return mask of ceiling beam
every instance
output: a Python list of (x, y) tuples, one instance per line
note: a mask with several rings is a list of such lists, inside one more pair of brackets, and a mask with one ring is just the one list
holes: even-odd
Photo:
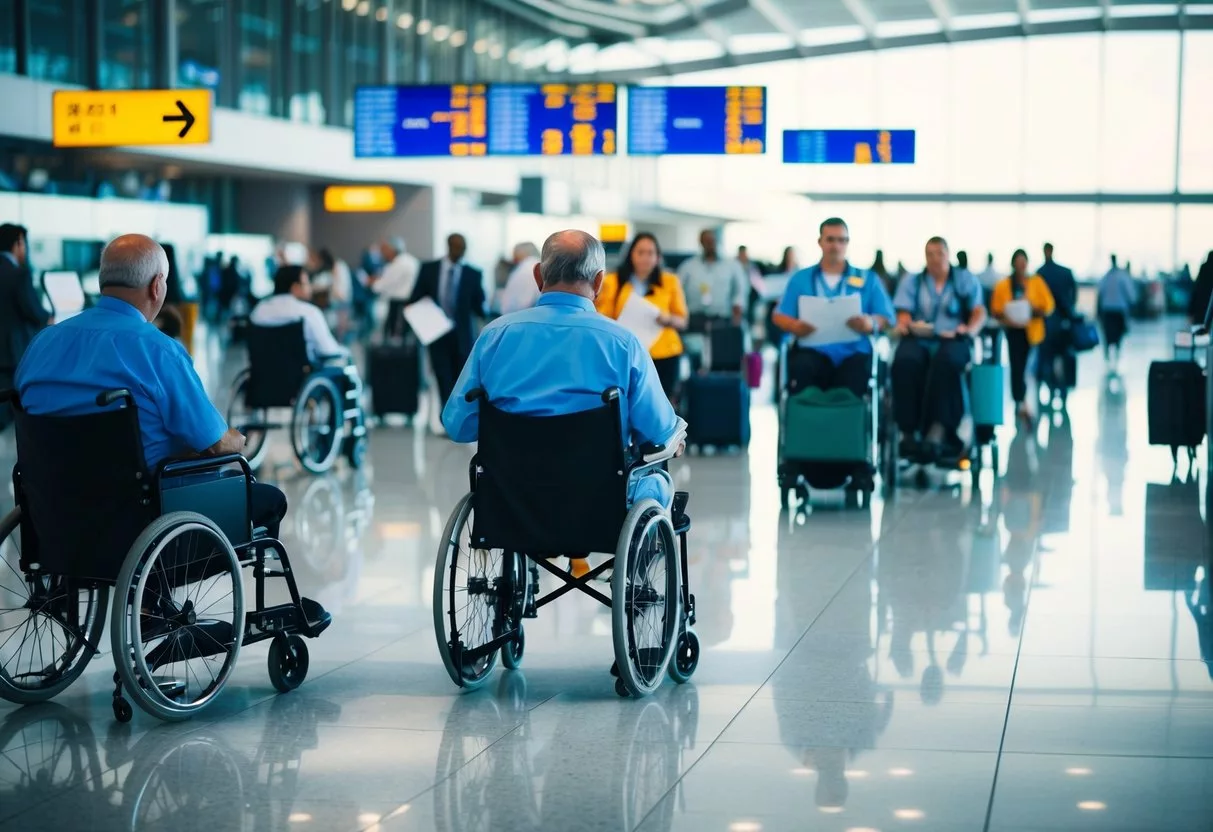
[(648, 28), (642, 24), (627, 21), (609, 14), (585, 12), (551, 0), (517, 0), (541, 14), (574, 24), (635, 38), (647, 36)]
[(799, 30), (786, 14), (770, 0), (749, 0), (749, 6), (757, 13), (770, 25), (778, 31), (791, 39), (793, 46), (802, 57), (808, 57), (809, 53), (805, 45), (801, 42)]
[(953, 13), (948, 0), (926, 0), (939, 23), (942, 32), (946, 41), (950, 42), (952, 39), (953, 25)]
[(1111, 0), (1100, 0), (1102, 29), (1105, 31), (1109, 30), (1111, 18)]
[(862, 28), (869, 43), (875, 48), (879, 47), (880, 39), (877, 33), (877, 20), (866, 0), (842, 0), (844, 6), (851, 15)]
[(718, 20), (733, 14), (746, 10), (749, 6), (749, 0), (719, 0), (706, 9), (698, 9), (699, 18), (690, 12), (685, 2), (678, 5), (685, 10), (683, 14), (677, 18), (668, 22), (650, 26), (650, 35), (655, 36), (665, 36), (684, 33), (700, 26), (699, 19)]
[(590, 38), (591, 32), (588, 26), (574, 24), (559, 20), (536, 12), (529, 7), (510, 0), (484, 0), (488, 5), (501, 9), (512, 15), (549, 31), (556, 35), (574, 40), (586, 40)]
[(685, 9), (688, 16), (695, 20), (699, 28), (722, 49), (726, 67), (736, 65), (736, 58), (731, 51), (728, 44), (729, 35), (717, 21), (718, 14), (705, 14), (701, 8), (686, 0), (679, 0), (680, 5)]
[(1020, 22), (1020, 27), (1023, 35), (1028, 36), (1031, 32), (1031, 24), (1030, 20), (1031, 10), (1031, 4), (1030, 0), (1017, 0), (1017, 5)]

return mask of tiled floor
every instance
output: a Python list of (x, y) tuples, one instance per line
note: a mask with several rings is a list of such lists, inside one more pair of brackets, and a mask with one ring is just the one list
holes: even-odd
[[(499, 674), (481, 691), (463, 696), (451, 685), (436, 652), (429, 609), (436, 547), (447, 514), (465, 488), (468, 450), (396, 425), (375, 430), (369, 469), (317, 478), (301, 474), (281, 440), (266, 475), (286, 489), (292, 504), (284, 535), (302, 588), (334, 612), (334, 626), (311, 646), (311, 674), (301, 690), (278, 697), (266, 679), (263, 647), (247, 649), (233, 682), (205, 719), (165, 726), (139, 713), (128, 727), (112, 723), (108, 655), (52, 705), (19, 709), (0, 703), (0, 829), (353, 830), (562, 830), (729, 832), (792, 830), (1213, 830), (1213, 650), (1202, 480), (1172, 481), (1169, 453), (1146, 446), (1145, 370), (1150, 359), (1167, 353), (1167, 326), (1136, 328), (1122, 388), (1106, 383), (1099, 356), (1085, 358), (1067, 418), (1044, 423), (1034, 437), (1003, 430), (1004, 476), (923, 491), (907, 489), (863, 512), (822, 503), (807, 516), (780, 515), (774, 472), (774, 412), (758, 405), (749, 455), (689, 458), (676, 464), (675, 478), (692, 492), (692, 567), (704, 654), (694, 683), (639, 701), (619, 700), (612, 691), (610, 617), (583, 598), (567, 597), (529, 625), (525, 670)], [(213, 350), (200, 362), (218, 397), (240, 359), (219, 366)], [(12, 464), (11, 433), (0, 438), (0, 467)]]

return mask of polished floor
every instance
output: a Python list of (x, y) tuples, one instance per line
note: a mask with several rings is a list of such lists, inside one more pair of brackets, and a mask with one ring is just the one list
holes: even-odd
[[(140, 713), (125, 727), (111, 721), (109, 657), (98, 657), (82, 680), (53, 704), (22, 709), (0, 703), (0, 829), (336, 830), (790, 832), (794, 830), (1209, 830), (1213, 828), (1213, 636), (1204, 520), (1205, 463), (1194, 478), (1173, 478), (1169, 453), (1146, 445), (1145, 371), (1149, 360), (1169, 352), (1169, 327), (1157, 323), (1134, 330), (1120, 381), (1106, 378), (1100, 356), (1084, 357), (1068, 417), (1046, 420), (1034, 435), (1003, 429), (1002, 477), (908, 489), (866, 511), (849, 511), (825, 497), (805, 515), (780, 514), (774, 471), (774, 412), (758, 405), (749, 455), (689, 458), (676, 464), (675, 476), (692, 494), (692, 574), (704, 654), (695, 680), (640, 701), (619, 700), (612, 691), (610, 616), (584, 598), (569, 597), (529, 624), (525, 670), (499, 673), (485, 689), (464, 696), (451, 685), (435, 650), (430, 604), (436, 544), (448, 512), (466, 487), (468, 450), (398, 425), (375, 429), (368, 469), (316, 478), (301, 473), (280, 439), (266, 476), (284, 487), (292, 503), (284, 534), (302, 589), (332, 610), (336, 623), (311, 645), (311, 676), (297, 692), (276, 696), (266, 676), (264, 646), (247, 649), (231, 686), (204, 719), (166, 726)], [(218, 364), (215, 346), (198, 362), (219, 396), (240, 358)], [(0, 465), (12, 464), (11, 432), (0, 438)]]

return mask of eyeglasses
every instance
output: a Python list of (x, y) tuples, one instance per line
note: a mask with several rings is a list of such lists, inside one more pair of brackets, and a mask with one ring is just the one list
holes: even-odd
[(828, 235), (823, 237), (823, 241), (827, 243), (840, 243), (845, 244), (849, 243), (849, 237), (841, 236), (830, 236)]

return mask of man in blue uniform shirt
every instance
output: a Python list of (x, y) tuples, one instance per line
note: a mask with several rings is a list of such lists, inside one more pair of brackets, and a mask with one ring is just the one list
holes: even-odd
[[(477, 441), (479, 404), (465, 401), (469, 391), (484, 388), (494, 406), (506, 412), (537, 416), (564, 415), (601, 406), (601, 393), (612, 387), (620, 388), (625, 441), (638, 445), (647, 442), (668, 445), (678, 433), (680, 421), (664, 393), (648, 351), (632, 333), (597, 312), (593, 303), (605, 276), (605, 253), (600, 241), (582, 231), (561, 231), (547, 238), (534, 274), (542, 293), (535, 307), (497, 319), (482, 331), (443, 411), (443, 426), (456, 443)], [(628, 496), (631, 501), (652, 498), (669, 508), (673, 496), (668, 474), (657, 470), (639, 479)]]
[(855, 268), (846, 259), (850, 230), (841, 218), (829, 218), (820, 225), (818, 242), (823, 256), (817, 265), (796, 272), (790, 280), (777, 310), (771, 318), (779, 328), (799, 339), (810, 336), (816, 330), (812, 322), (801, 319), (799, 312), (800, 298), (810, 296), (836, 298), (846, 295), (860, 295), (861, 314), (848, 321), (848, 326), (862, 337), (844, 342), (792, 348), (789, 352), (787, 386), (794, 392), (811, 386), (823, 389), (846, 387), (860, 397), (866, 395), (871, 374), (872, 352), (871, 341), (866, 337), (887, 328), (894, 316), (892, 304), (882, 284), (868, 271)]
[(902, 438), (901, 455), (923, 464), (960, 458), (972, 438), (960, 435), (968, 407), (964, 373), (972, 357), (972, 338), (986, 321), (982, 286), (973, 274), (950, 265), (948, 243), (941, 237), (931, 237), (925, 248), (927, 267), (922, 273), (908, 275), (900, 281), (894, 303), (897, 313), (897, 330), (902, 337), (891, 368), (895, 416)]
[[(166, 458), (193, 455), (218, 455), (241, 452), (245, 437), (228, 427), (208, 397), (184, 347), (151, 324), (162, 308), (166, 293), (167, 257), (162, 247), (146, 236), (133, 234), (116, 238), (102, 252), (99, 279), (102, 294), (94, 307), (45, 330), (33, 339), (17, 370), (15, 381), (23, 408), (32, 415), (72, 416), (95, 412), (97, 393), (124, 387), (132, 392), (138, 411), (146, 465), (150, 471)], [(286, 497), (271, 485), (253, 484), (252, 509), (254, 525), (265, 526), (275, 538), (286, 511)]]

